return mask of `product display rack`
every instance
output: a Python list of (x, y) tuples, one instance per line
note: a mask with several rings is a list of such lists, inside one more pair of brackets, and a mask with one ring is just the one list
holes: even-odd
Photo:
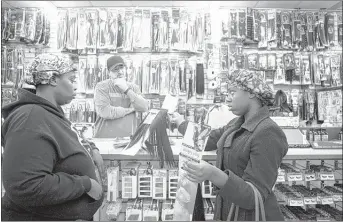
[[(342, 149), (328, 149), (298, 148), (289, 148), (287, 155), (283, 158), (283, 163), (290, 165), (299, 170), (299, 174), (285, 173), (281, 170), (278, 177), (276, 184), (283, 184), (287, 187), (297, 187), (293, 185), (298, 185), (313, 189), (323, 189), (328, 186), (331, 187), (335, 184), (342, 184), (342, 174), (340, 173), (342, 170)], [(151, 157), (148, 153), (140, 152), (134, 156), (129, 156), (121, 154), (121, 148), (114, 148), (116, 143), (112, 140), (97, 139), (93, 139), (93, 141), (100, 150), (106, 164), (107, 165), (125, 165), (129, 162), (136, 162), (141, 163), (148, 162), (153, 165), (153, 169), (159, 169), (159, 162), (157, 158)], [(339, 193), (325, 199), (321, 199), (311, 205), (308, 203), (305, 194), (300, 194), (299, 203), (292, 199), (282, 200), (278, 190), (276, 191), (280, 206), (283, 206), (282, 209), (285, 215), (288, 214), (289, 209), (296, 210), (296, 206), (300, 207), (308, 212), (312, 209), (319, 209), (323, 202), (326, 207), (325, 200), (333, 208), (342, 211), (341, 196)], [(309, 173), (306, 171), (312, 164), (321, 165), (329, 167), (334, 171), (325, 176), (335, 175), (332, 177), (324, 178), (318, 173), (311, 173), (317, 176), (313, 179), (307, 180)], [(111, 203), (104, 200), (104, 204), (95, 217), (96, 220), (107, 220), (109, 217), (106, 212), (107, 206)], [(216, 159), (216, 151), (210, 151), (203, 154), (203, 160), (207, 161), (214, 164)], [(126, 209), (126, 204), (127, 200), (123, 199), (122, 201), (121, 212), (116, 219), (121, 220), (125, 219)], [(178, 155), (175, 154), (178, 152), (178, 144), (181, 143), (181, 139), (173, 138), (174, 145), (172, 146), (175, 160), (178, 161)], [(297, 179), (291, 175), (301, 175), (301, 179)], [(171, 201), (168, 195), (169, 190), (167, 187), (167, 201)], [(211, 221), (212, 214), (208, 214), (206, 217)], [(161, 207), (165, 200), (159, 200), (160, 205)], [(285, 216), (286, 221), (290, 219)], [(169, 171), (174, 169), (166, 169)], [(317, 219), (320, 220), (319, 216)], [(106, 191), (106, 186), (104, 188)]]

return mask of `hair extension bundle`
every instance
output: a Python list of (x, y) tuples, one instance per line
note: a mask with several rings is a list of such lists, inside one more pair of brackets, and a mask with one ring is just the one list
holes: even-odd
[(196, 93), (199, 95), (203, 95), (204, 93), (204, 83), (205, 85), (204, 80), (204, 69), (203, 64), (197, 64), (196, 69)]
[[(150, 134), (147, 141), (143, 141), (146, 146), (148, 152), (151, 156), (158, 157), (162, 165), (166, 162), (170, 166), (174, 166), (175, 164), (172, 151), (166, 129), (168, 125), (168, 115), (167, 110), (152, 110), (142, 122), (142, 123), (138, 128), (134, 135), (132, 136), (131, 141), (127, 147), (127, 148), (131, 148), (133, 145), (137, 144), (140, 140), (146, 136), (146, 132)], [(150, 121), (146, 121), (150, 115), (155, 115), (151, 112), (159, 111), (158, 112), (151, 122), (149, 125)]]

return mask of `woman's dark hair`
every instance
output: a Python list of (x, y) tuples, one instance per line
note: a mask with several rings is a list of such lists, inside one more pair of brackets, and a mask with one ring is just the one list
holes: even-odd
[(288, 105), (287, 100), (287, 96), (284, 91), (280, 90), (278, 90), (275, 95), (274, 103), (273, 106), (275, 107), (279, 107), (280, 109), (280, 111), (288, 112), (292, 112), (292, 108)]

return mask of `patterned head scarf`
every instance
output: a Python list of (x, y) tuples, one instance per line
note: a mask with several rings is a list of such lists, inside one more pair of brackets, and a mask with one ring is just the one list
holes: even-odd
[(28, 70), (29, 77), (26, 79), (26, 83), (37, 86), (43, 84), (51, 84), (51, 80), (52, 76), (57, 75), (57, 76), (72, 72), (77, 70), (73, 66), (72, 60), (68, 56), (60, 54), (55, 54), (45, 53), (37, 56), (31, 64)]
[(229, 81), (228, 82), (229, 86), (238, 88), (239, 89), (250, 92), (250, 93), (255, 94), (257, 98), (261, 101), (263, 105), (271, 106), (273, 103), (273, 97), (274, 93), (272, 88), (265, 82), (263, 76), (262, 76), (257, 73), (253, 71), (243, 70), (236, 70), (229, 76), (228, 77)]

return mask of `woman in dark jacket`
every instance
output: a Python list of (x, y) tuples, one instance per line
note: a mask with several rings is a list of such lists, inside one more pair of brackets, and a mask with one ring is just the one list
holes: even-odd
[[(254, 209), (254, 193), (252, 188), (245, 181), (252, 183), (258, 190), (262, 196), (265, 207), (266, 217), (267, 220), (279, 221), (283, 219), (278, 203), (272, 189), (276, 181), (280, 164), (288, 149), (288, 144), (284, 133), (280, 127), (269, 117), (269, 111), (267, 106), (272, 104), (272, 100), (273, 94), (272, 90), (256, 73), (243, 70), (236, 71), (229, 77), (232, 95), (231, 110), (234, 114), (241, 117), (232, 120), (229, 124), (222, 128), (212, 131), (208, 140), (205, 150), (209, 151), (217, 149), (217, 157), (216, 166), (211, 165), (205, 161), (195, 164), (188, 162), (183, 167), (187, 172), (188, 180), (198, 183), (208, 180), (212, 182), (217, 188), (217, 194), (214, 220), (227, 220), (231, 205), (234, 204), (239, 207), (238, 221), (248, 221), (255, 220)], [(187, 125), (179, 115), (175, 115), (174, 120), (177, 124), (181, 133), (185, 132)], [(202, 199), (198, 191), (196, 202)], [(202, 217), (196, 213), (192, 216), (198, 219)], [(198, 202), (195, 206), (199, 206)], [(200, 212), (196, 208), (195, 211)]]
[(75, 70), (69, 58), (61, 55), (43, 54), (36, 57), (31, 66), (30, 71), (32, 78), (30, 83), (36, 86), (36, 94), (23, 89), (19, 89), (19, 100), (3, 108), (2, 112), (5, 119), (2, 128), (2, 136), (4, 148), (2, 167), (2, 179), (5, 190), (5, 194), (2, 200), (2, 220), (13, 220), (18, 221), (27, 220), (31, 221), (36, 220), (42, 221), (49, 220), (92, 220), (94, 215), (102, 203), (103, 197), (101, 184), (96, 175), (96, 168), (94, 162), (101, 168), (102, 160), (97, 150), (88, 150), (80, 144), (81, 140), (71, 126), (70, 122), (66, 119), (60, 106), (70, 103), (75, 95)]

